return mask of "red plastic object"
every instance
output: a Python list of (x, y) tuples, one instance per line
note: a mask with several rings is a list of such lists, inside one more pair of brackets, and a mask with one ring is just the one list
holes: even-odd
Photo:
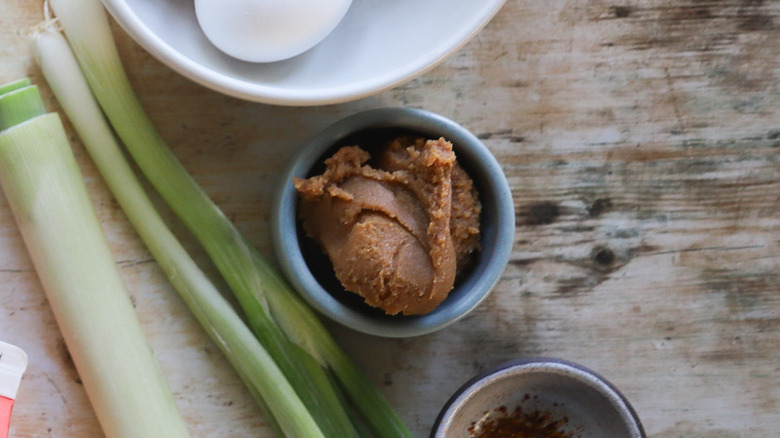
[(12, 409), (14, 404), (14, 400), (3, 397), (0, 396), (0, 438), (8, 438), (8, 433), (10, 426), (10, 420)]

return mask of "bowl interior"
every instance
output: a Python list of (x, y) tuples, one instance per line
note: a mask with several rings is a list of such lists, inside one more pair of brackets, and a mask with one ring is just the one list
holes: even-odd
[(399, 84), (431, 67), (464, 44), (493, 17), (505, 0), (429, 0), (422, 2), (415, 0), (354, 0), (344, 19), (332, 33), (312, 50), (286, 61), (262, 64), (242, 62), (226, 56), (210, 44), (198, 27), (192, 0), (102, 0), (107, 8), (124, 29), (142, 46), (158, 59), (185, 76), (209, 87), (240, 98), (269, 103), (296, 105), (309, 105), (340, 102), (367, 96)]
[[(507, 262), (513, 241), (514, 227), (514, 211), (508, 185), (500, 168), (483, 144), (463, 128), (443, 118), (421, 111), (405, 109), (373, 110), (342, 121), (327, 130), (302, 152), (285, 178), (275, 210), (275, 243), (282, 267), (292, 283), (313, 306), (329, 317), (357, 330), (377, 335), (399, 337), (419, 335), (439, 329), (461, 318), (480, 303), (488, 294), (499, 278)], [(481, 221), (481, 250), (476, 256), (474, 266), (461, 279), (445, 301), (429, 314), (412, 316), (390, 316), (368, 306), (355, 294), (345, 291), (334, 275), (331, 263), (316, 244), (304, 234), (297, 219), (297, 195), (292, 184), (292, 177), (306, 177), (321, 173), (323, 166), (322, 161), (342, 145), (359, 144), (368, 150), (399, 134), (414, 134), (436, 138), (443, 136), (452, 142), (458, 161), (474, 180), (483, 206)]]
[(543, 424), (555, 432), (555, 438), (597, 438), (601, 437), (624, 438), (643, 437), (642, 428), (630, 405), (611, 385), (600, 377), (580, 367), (560, 362), (527, 363), (507, 368), (471, 383), (448, 405), (433, 436), (437, 438), (474, 438), (486, 423), (507, 415), (514, 415), (534, 424)]

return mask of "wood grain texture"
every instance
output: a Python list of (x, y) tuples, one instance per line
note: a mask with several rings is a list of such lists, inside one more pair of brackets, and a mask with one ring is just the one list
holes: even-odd
[[(517, 218), (513, 258), (491, 297), (475, 312), (445, 331), (415, 339), (383, 340), (331, 325), (333, 332), (393, 402), (418, 437), (426, 436), (439, 409), (453, 391), (475, 373), (512, 358), (550, 355), (582, 363), (612, 380), (633, 403), (651, 437), (775, 437), (780, 426), (780, 58), (780, 2), (756, 0), (622, 0), (509, 0), (494, 20), (465, 47), (432, 71), (398, 88), (356, 102), (309, 108), (287, 108), (248, 103), (216, 94), (174, 74), (133, 43), (117, 26), (115, 31), (130, 77), (149, 113), (185, 165), (235, 223), (269, 256), (268, 204), (282, 167), (301, 142), (335, 120), (363, 109), (400, 105), (436, 111), (470, 128), (494, 152), (512, 186)], [(196, 437), (269, 436), (270, 430), (245, 390), (180, 302), (108, 193), (74, 135), (73, 146), (121, 270), (152, 343)], [(21, 388), (12, 423), (12, 437), (97, 437), (101, 435), (29, 261), (4, 197), (0, 194), (0, 338), (26, 348), (32, 363)], [(8, 0), (0, 3), (0, 83), (26, 75), (43, 85), (20, 31), (39, 21), (41, 1)], [(200, 249), (181, 228), (176, 230), (213, 275)], [(47, 88), (41, 85), (48, 108), (57, 109)]]

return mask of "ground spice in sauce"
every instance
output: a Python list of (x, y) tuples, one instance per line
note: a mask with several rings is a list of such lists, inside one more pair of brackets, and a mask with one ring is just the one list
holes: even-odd
[(509, 413), (507, 408), (502, 406), (496, 410), (498, 414), (487, 420), (474, 425), (470, 427), (471, 436), (475, 438), (577, 438), (573, 432), (563, 430), (569, 421), (566, 417), (556, 419), (549, 413), (541, 412), (537, 410), (527, 412), (518, 406), (513, 412)]

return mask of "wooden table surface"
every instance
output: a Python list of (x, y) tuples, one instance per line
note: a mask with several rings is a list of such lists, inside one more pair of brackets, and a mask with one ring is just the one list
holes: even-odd
[[(603, 374), (626, 394), (652, 437), (775, 437), (780, 435), (780, 56), (780, 2), (757, 0), (620, 0), (509, 0), (493, 21), (466, 46), (432, 71), (398, 88), (352, 103), (305, 108), (267, 106), (225, 97), (182, 78), (155, 60), (115, 26), (120, 51), (139, 96), (172, 148), (213, 199), (265, 254), (273, 257), (268, 227), (269, 199), (283, 165), (304, 139), (343, 116), (365, 109), (398, 105), (427, 109), (457, 120), (483, 139), (502, 165), (513, 191), (517, 220), (512, 260), (490, 298), (472, 314), (445, 331), (413, 339), (380, 339), (331, 325), (334, 334), (387, 395), (416, 436), (425, 438), (438, 411), (453, 391), (472, 375), (509, 359), (546, 355), (576, 361)], [(195, 437), (270, 437), (266, 422), (237, 378), (182, 304), (134, 233), (74, 136), (72, 143), (100, 217), (148, 335)], [(0, 339), (24, 347), (30, 359), (12, 421), (12, 437), (97, 437), (102, 436), (24, 247), (4, 196), (0, 193)], [(49, 109), (58, 109), (31, 58), (22, 31), (40, 21), (41, 0), (4, 0), (0, 5), (0, 83), (28, 75), (41, 86)], [(197, 260), (206, 263), (201, 249), (181, 233)]]

